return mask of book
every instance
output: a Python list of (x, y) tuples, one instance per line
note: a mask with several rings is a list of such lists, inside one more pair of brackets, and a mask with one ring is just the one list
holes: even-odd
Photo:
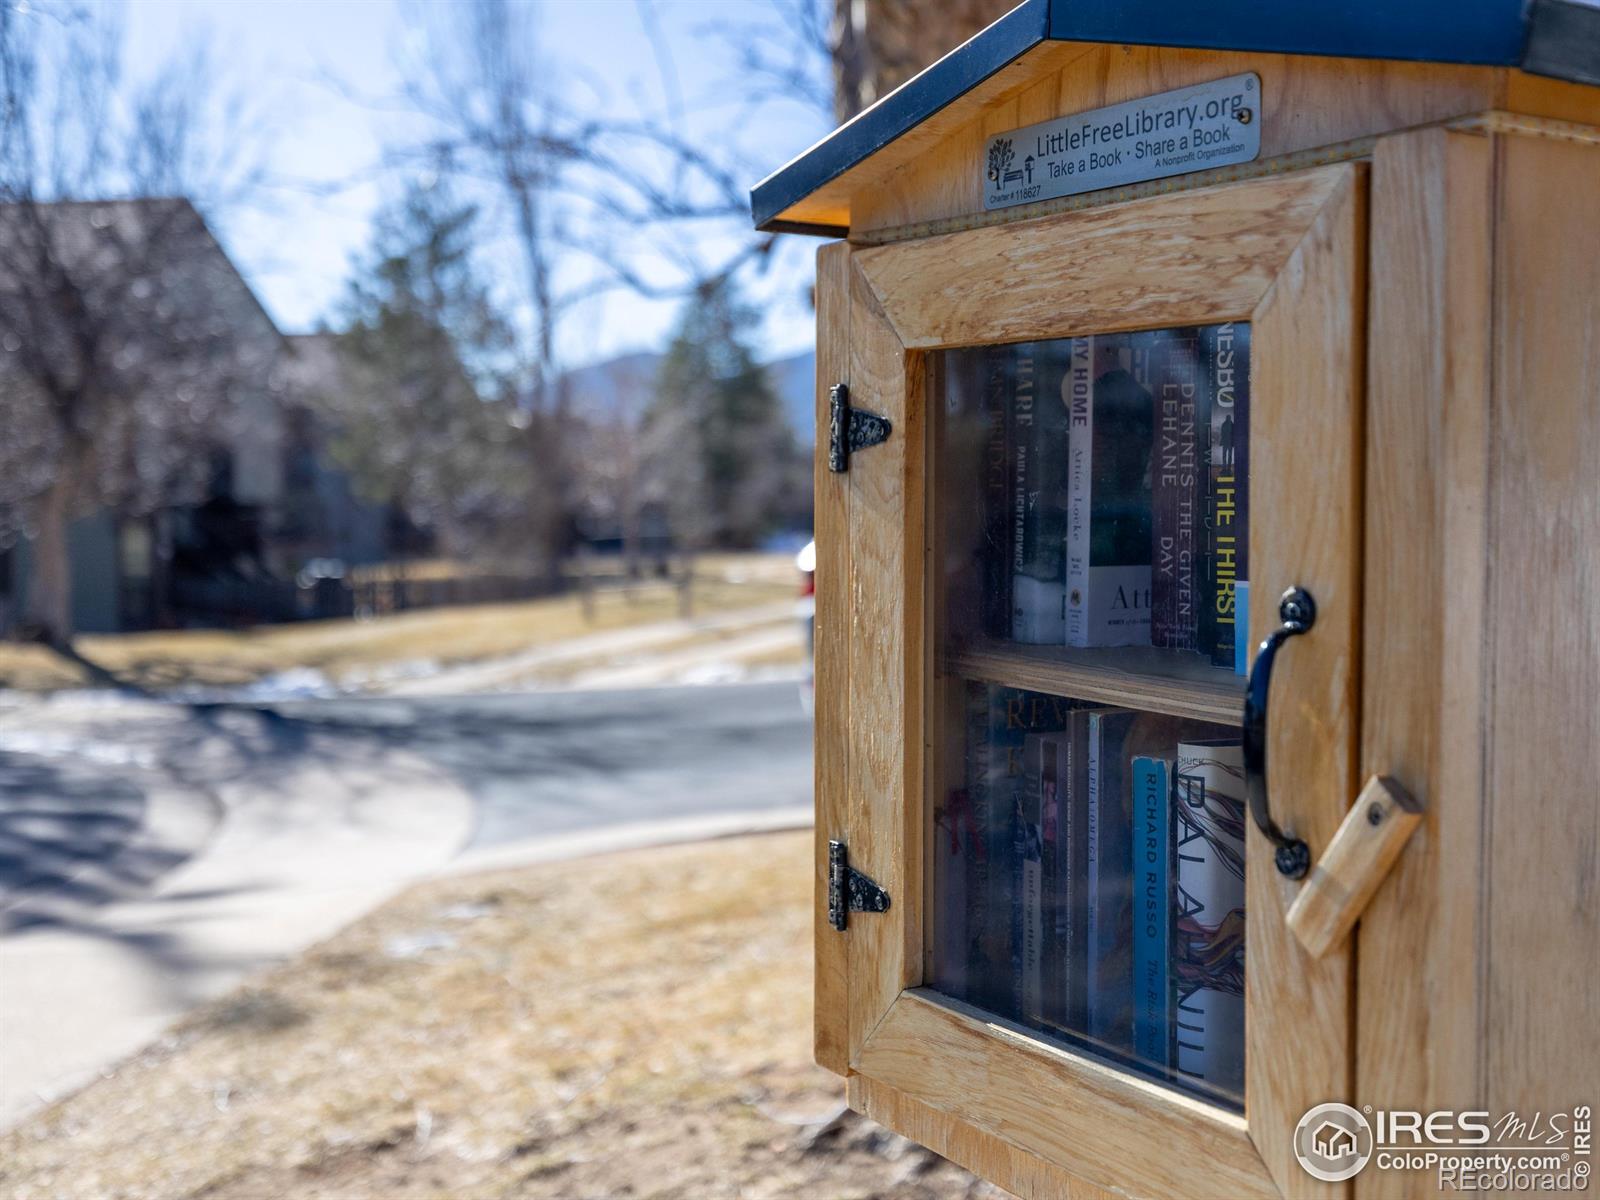
[(1171, 1065), (1172, 998), (1171, 977), (1171, 811), (1169, 801), (1169, 761), (1158, 757), (1136, 756), (1131, 761), (1133, 924), (1132, 948), (1133, 994), (1133, 1049), (1142, 1060), (1163, 1069)]
[(1056, 965), (1062, 1024), (1081, 1033), (1089, 1031), (1088, 994), (1090, 948), (1089, 910), (1090, 906), (1089, 862), (1091, 845), (1089, 785), (1091, 724), (1097, 715), (1116, 713), (1116, 709), (1081, 707), (1071, 713), (1064, 732), (1064, 790), (1060, 807), (1060, 850), (1056, 889), (1065, 910)]
[(1065, 871), (1068, 833), (1063, 822), (1069, 811), (1068, 781), (1071, 775), (1070, 737), (1064, 733), (1038, 734), (1036, 766), (1040, 783), (1041, 871), (1044, 946), (1041, 957), (1042, 990), (1041, 1023), (1063, 1028), (1067, 1022), (1066, 990), (1061, 984), (1068, 959), (1070, 907), (1061, 883)]
[(979, 825), (985, 843), (984, 894), (980, 902), (982, 920), (968, 919), (977, 953), (969, 960), (969, 993), (974, 1002), (1009, 1017), (1020, 1014), (1023, 997), (1017, 985), (1024, 979), (1027, 869), (1020, 860), (1032, 852), (1028, 837), (1019, 829), (1027, 785), (1025, 749), (1028, 734), (1061, 731), (1075, 703), (1062, 698), (998, 685), (985, 685), (987, 693), (986, 735), (981, 756), (985, 772), (985, 817)]
[(1235, 642), (1234, 672), (1238, 675), (1247, 675), (1249, 670), (1251, 649), (1248, 635), (1250, 606), (1249, 601), (1249, 584), (1246, 579), (1235, 580), (1234, 590), (1237, 619)]
[(965, 709), (967, 756), (966, 788), (971, 824), (970, 856), (964, 875), (966, 883), (966, 965), (963, 975), (965, 990), (957, 996), (977, 1005), (988, 1005), (993, 975), (990, 965), (994, 951), (990, 912), (995, 890), (992, 878), (992, 833), (995, 822), (992, 816), (990, 717), (991, 707), (990, 686), (980, 682), (970, 681), (966, 684)]
[(1011, 640), (1022, 643), (1061, 645), (1063, 637), (1065, 588), (1064, 559), (1067, 416), (1059, 381), (1065, 369), (1056, 343), (1026, 343), (1012, 347), (1010, 436), (1012, 480), (1011, 527)]
[(968, 954), (970, 902), (968, 878), (977, 850), (970, 789), (963, 787), (950, 790), (943, 804), (936, 808), (931, 854), (934, 906), (932, 917), (933, 965), (931, 983), (937, 990), (959, 999), (967, 999)]
[(1077, 647), (1147, 645), (1150, 639), (1152, 397), (1146, 385), (1149, 335), (1119, 334), (1074, 338), (1064, 384), (1069, 414), (1065, 645)]
[(1173, 1064), (1181, 1074), (1231, 1094), (1242, 1094), (1244, 1063), (1245, 874), (1245, 799), (1242, 749), (1237, 738), (1184, 740), (1177, 747), (1172, 802), (1175, 857), (1175, 902), (1171, 961), (1177, 992)]
[(1019, 1014), (1026, 1023), (1038, 1025), (1046, 1019), (1044, 995), (1047, 907), (1044, 879), (1044, 828), (1046, 819), (1055, 815), (1056, 797), (1049, 797), (1050, 812), (1045, 812), (1047, 775), (1053, 791), (1055, 770), (1053, 738), (1044, 734), (1028, 734), (1024, 744), (1024, 777), (1017, 790), (1018, 798), (1013, 847), (1013, 868), (1016, 900), (1013, 907), (1013, 986), (1019, 1001)]
[(1121, 709), (1092, 711), (1087, 732), (1086, 810), (1086, 966), (1085, 981), (1087, 1033), (1118, 1050), (1131, 1045), (1132, 995), (1132, 818), (1125, 748), (1140, 714)]
[(1010, 636), (1012, 611), (1011, 528), (1011, 477), (1009, 428), (1010, 346), (988, 346), (981, 353), (981, 403), (985, 432), (982, 456), (984, 551), (981, 556), (983, 585), (980, 614), (985, 634), (1001, 639)]
[(1203, 417), (1199, 331), (1194, 326), (1160, 331), (1153, 337), (1150, 371), (1155, 410), (1152, 473), (1152, 542), (1151, 645), (1164, 648), (1194, 651), (1199, 645), (1199, 610), (1196, 598), (1200, 519), (1202, 500), (1199, 424)]
[(1202, 598), (1200, 650), (1216, 665), (1236, 668), (1237, 580), (1248, 580), (1249, 357), (1250, 335), (1248, 324), (1225, 323), (1201, 328), (1204, 398), (1209, 414), (1207, 440), (1205, 593)]

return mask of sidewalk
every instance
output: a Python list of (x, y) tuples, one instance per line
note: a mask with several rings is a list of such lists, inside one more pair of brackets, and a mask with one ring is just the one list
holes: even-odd
[(1000, 1200), (1001, 1192), (842, 1107), (842, 1081), (811, 1063), (813, 860), (809, 832), (737, 838), (435, 880), (416, 886), (297, 959), (196, 1012), (110, 1077), (0, 1138), (0, 1187), (24, 1195), (203, 1196), (215, 1200), (286, 1196), (370, 1200), (436, 1200), (445, 1196), (872, 1196), (892, 1200)]
[[(786, 600), (758, 606), (607, 631), (575, 637), (483, 663), (441, 669), (424, 677), (377, 684), (373, 690), (392, 696), (434, 696), (489, 692), (527, 685), (541, 673), (557, 667), (572, 667), (580, 686), (622, 686), (633, 683), (638, 672), (643, 671), (642, 681), (652, 682), (672, 677), (664, 672), (683, 666), (682, 661), (722, 660), (800, 643), (793, 602)], [(596, 660), (623, 659), (655, 651), (655, 656), (642, 663), (622, 665), (594, 665)], [(721, 640), (721, 635), (745, 634), (741, 646)], [(700, 644), (680, 648), (686, 641)]]
[[(468, 796), (422, 758), (390, 748), (378, 754), (368, 745), (329, 745), (286, 768), (272, 741), (271, 724), (255, 714), (221, 712), (205, 723), (206, 731), (183, 751), (215, 777), (222, 818), (208, 844), (141, 896), (90, 907), (56, 896), (28, 896), (25, 922), (0, 941), (0, 1127), (81, 1084), (105, 1066), (146, 1044), (182, 1013), (230, 988), (245, 974), (278, 962), (342, 927), (407, 884), (447, 863), (470, 834), (473, 807)], [(155, 734), (163, 715), (146, 711), (138, 715)], [(167, 719), (177, 721), (188, 714), (169, 708)]]

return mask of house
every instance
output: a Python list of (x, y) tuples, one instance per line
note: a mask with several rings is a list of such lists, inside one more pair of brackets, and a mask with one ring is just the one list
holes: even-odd
[(1336, 1161), (1356, 1154), (1358, 1150), (1357, 1138), (1353, 1132), (1337, 1124), (1331, 1120), (1327, 1120), (1313, 1132), (1312, 1140), (1315, 1150), (1327, 1160)]
[[(95, 329), (133, 360), (164, 338), (194, 337), (228, 358), (226, 376), (197, 372), (193, 384), (204, 435), (169, 436), (160, 421), (119, 428), (113, 404), (103, 430), (91, 431), (99, 461), (95, 489), (105, 500), (70, 522), (67, 548), (74, 628), (81, 632), (116, 632), (164, 626), (234, 624), (284, 618), (294, 610), (294, 577), (330, 520), (353, 524), (352, 499), (329, 474), (318, 425), (294, 388), (306, 377), (292, 340), (283, 336), (202, 218), (186, 198), (0, 206), (0, 256), (32, 239), (44, 240), (91, 304), (99, 304)], [(28, 337), (62, 336), (59, 325), (28, 326), (25, 289), (0, 287), (0, 371), (0, 465), (9, 482), (0, 486), (0, 633), (19, 619), (34, 564), (34, 512), (50, 478), (34, 464), (51, 462), (49, 424), (22, 360)], [(365, 527), (342, 542), (375, 558), (382, 554)], [(186, 485), (174, 492), (167, 479), (182, 476)]]

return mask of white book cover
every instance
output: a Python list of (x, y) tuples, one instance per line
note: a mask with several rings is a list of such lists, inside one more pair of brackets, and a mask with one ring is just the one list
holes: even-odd
[(1012, 585), (1014, 604), (1012, 631), (1012, 639), (1018, 643), (1055, 645), (1062, 644), (1066, 626), (1065, 619), (1066, 588), (1061, 580), (1040, 580), (1027, 575), (1013, 575)]
[(1174, 793), (1175, 813), (1177, 911), (1172, 952), (1177, 985), (1176, 1067), (1181, 1073), (1232, 1093), (1242, 1094), (1244, 1065), (1245, 878), (1244, 873), (1245, 799), (1242, 749), (1237, 740), (1196, 741), (1178, 744)]

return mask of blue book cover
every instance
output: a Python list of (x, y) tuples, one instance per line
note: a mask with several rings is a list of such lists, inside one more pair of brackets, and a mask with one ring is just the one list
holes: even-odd
[(1169, 763), (1163, 759), (1139, 756), (1132, 759), (1133, 873), (1133, 914), (1134, 1050), (1142, 1059), (1161, 1067), (1169, 1066), (1172, 1025), (1170, 964), (1171, 914), (1170, 894), (1171, 816), (1169, 797)]
[(1246, 675), (1249, 670), (1251, 649), (1248, 636), (1249, 618), (1249, 585), (1247, 580), (1241, 579), (1235, 582), (1235, 601), (1238, 613), (1240, 635), (1235, 638), (1234, 669), (1236, 675)]

